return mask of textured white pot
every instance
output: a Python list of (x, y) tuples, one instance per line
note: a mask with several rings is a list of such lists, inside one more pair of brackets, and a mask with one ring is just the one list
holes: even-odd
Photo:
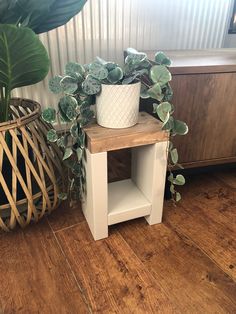
[(97, 123), (103, 127), (112, 128), (126, 128), (135, 125), (138, 121), (139, 104), (141, 83), (139, 82), (134, 84), (122, 85), (108, 85), (102, 84), (102, 89), (100, 94), (96, 98)]

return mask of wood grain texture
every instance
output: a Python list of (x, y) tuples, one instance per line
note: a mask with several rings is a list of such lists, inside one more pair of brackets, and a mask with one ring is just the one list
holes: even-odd
[[(189, 238), (193, 239), (194, 243), (199, 247), (226, 273), (236, 281), (236, 245), (235, 241), (236, 235), (236, 192), (210, 179), (205, 176), (201, 176), (191, 180), (189, 184), (181, 191), (185, 196), (183, 201), (180, 207), (172, 208), (166, 204), (164, 215), (164, 222), (171, 226), (171, 228)], [(196, 187), (192, 193), (193, 187)]]
[(94, 313), (161, 313), (178, 313), (164, 293), (158, 282), (154, 279), (135, 255), (122, 237), (116, 233), (113, 234), (107, 239), (94, 242), (86, 224), (81, 222), (78, 226), (56, 233), (62, 247), (65, 252), (78, 280), (82, 285), (86, 296), (90, 303)]
[(162, 123), (151, 116), (144, 112), (139, 113), (139, 119), (138, 123), (134, 126), (129, 128), (121, 129), (114, 129), (104, 128), (94, 123), (84, 128), (87, 138), (87, 147), (91, 153), (96, 153), (117, 150), (124, 148), (133, 147), (151, 144), (161, 141), (165, 141), (168, 140), (168, 134), (166, 131), (162, 131)]
[(208, 159), (206, 159), (206, 160), (186, 162), (182, 162), (181, 164), (184, 168), (185, 169), (192, 168), (196, 168), (210, 166), (215, 166), (219, 165), (226, 164), (236, 163), (236, 157), (228, 157), (224, 158)]
[(62, 202), (55, 212), (54, 210), (54, 212), (50, 215), (46, 217), (53, 231), (55, 232), (62, 229), (70, 227), (79, 223), (85, 220), (85, 218), (82, 211), (80, 201), (76, 201), (70, 206), (68, 202)]
[(233, 82), (236, 82), (236, 73), (225, 73), (223, 74), (210, 74), (173, 76), (172, 85), (174, 92), (173, 102), (175, 105), (175, 116), (187, 123), (189, 127), (189, 133), (183, 137), (179, 136), (175, 138), (175, 144), (178, 148), (181, 163), (200, 162), (206, 160), (212, 160), (236, 157), (236, 130), (235, 126), (236, 108), (236, 101), (234, 89), (232, 87)]
[[(175, 143), (178, 148), (179, 152), (180, 161), (185, 168), (189, 168), (228, 163), (236, 161), (236, 130), (235, 126), (236, 106), (236, 100), (233, 86), (236, 86), (236, 49), (208, 49), (210, 50), (165, 51), (172, 61), (170, 68), (172, 75), (171, 85), (174, 93), (174, 96), (172, 101), (175, 106), (175, 117), (180, 120), (186, 121), (189, 127), (189, 131), (188, 135), (181, 137), (179, 136), (175, 138)], [(141, 109), (150, 113), (152, 103), (147, 100), (142, 100), (141, 105)], [(147, 51), (149, 59), (154, 59), (155, 51)]]
[(230, 169), (222, 171), (218, 171), (218, 172), (214, 174), (216, 178), (217, 178), (227, 186), (232, 188), (235, 189), (236, 189), (236, 168), (232, 169)]
[[(72, 314), (97, 313), (163, 313), (211, 314), (215, 313), (236, 314), (235, 242), (236, 234), (235, 226), (236, 206), (236, 168), (229, 171), (187, 177), (187, 184), (181, 189), (183, 200), (175, 209), (169, 201), (164, 204), (164, 223), (149, 227), (143, 218), (111, 227), (109, 239), (94, 242), (86, 224), (76, 210), (71, 211), (66, 206), (61, 209), (61, 216), (52, 216), (24, 230), (16, 229), (14, 233), (0, 233), (0, 283), (0, 313), (8, 314), (17, 313), (68, 313)], [(55, 231), (48, 226), (48, 220)], [(115, 175), (120, 175), (118, 170)]]
[(195, 247), (194, 243), (188, 238), (175, 232), (164, 224), (147, 226), (142, 219), (130, 222), (119, 225), (119, 231), (123, 237), (150, 272), (152, 273), (156, 280), (164, 289), (172, 301), (180, 307), (181, 313), (232, 313), (236, 311), (236, 283), (231, 279), (212, 262), (202, 251)]
[(37, 225), (33, 225), (23, 231), (18, 229), (15, 233), (5, 234), (0, 234), (0, 239), (1, 257), (0, 261), (1, 277), (0, 302), (0, 313), (2, 309), (4, 314), (21, 313), (43, 313), (47, 314), (52, 313), (79, 313), (83, 314), (89, 312), (88, 308), (81, 296), (81, 292), (65, 258), (57, 244), (55, 238), (45, 220)]
[[(205, 73), (232, 72), (236, 70), (236, 49), (205, 49), (203, 50), (170, 50), (164, 51), (172, 61), (170, 68), (171, 74), (182, 74)], [(156, 51), (144, 51), (148, 54), (149, 59), (154, 60), (155, 55)]]

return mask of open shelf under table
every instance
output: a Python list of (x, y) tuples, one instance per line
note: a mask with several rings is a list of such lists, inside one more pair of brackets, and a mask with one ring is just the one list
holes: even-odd
[(128, 220), (144, 216), (149, 215), (151, 210), (151, 204), (131, 179), (126, 179), (128, 180), (124, 180), (111, 183), (108, 184), (108, 225), (116, 224), (117, 223)]

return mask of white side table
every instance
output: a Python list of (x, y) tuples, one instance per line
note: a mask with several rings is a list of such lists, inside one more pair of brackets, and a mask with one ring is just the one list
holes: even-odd
[[(82, 208), (92, 234), (95, 240), (97, 240), (108, 237), (108, 226), (121, 222), (144, 216), (147, 221), (150, 225), (160, 223), (162, 219), (164, 192), (167, 162), (168, 133), (162, 130), (160, 122), (147, 113), (141, 112), (139, 116), (139, 120), (138, 124), (130, 128), (122, 129), (109, 129), (101, 127), (95, 123), (85, 128), (87, 138), (86, 159), (85, 165), (86, 169), (86, 196), (83, 201)], [(107, 161), (107, 152), (124, 148), (132, 148), (132, 174), (130, 179), (111, 183), (108, 184)]]

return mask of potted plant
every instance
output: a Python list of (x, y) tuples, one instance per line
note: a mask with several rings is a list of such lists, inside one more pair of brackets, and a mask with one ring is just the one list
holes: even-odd
[(59, 184), (58, 179), (62, 173), (60, 158), (61, 153), (57, 146), (52, 143), (48, 144), (46, 136), (50, 127), (42, 120), (40, 105), (32, 100), (15, 98), (11, 98), (12, 89), (37, 83), (47, 75), (49, 68), (49, 60), (47, 52), (36, 34), (44, 32), (64, 24), (81, 9), (86, 1), (63, 1), (59, 0), (45, 1), (17, 1), (11, 2), (4, 0), (1, 2), (0, 23), (0, 196), (0, 227), (6, 231), (14, 228), (17, 222), (23, 227), (32, 220), (36, 221), (56, 207), (58, 203), (58, 194)]
[[(96, 113), (97, 123), (103, 127), (112, 128), (126, 128), (135, 125), (138, 121), (139, 104), (141, 83), (139, 79), (146, 70), (147, 69), (141, 69), (138, 71), (129, 68), (126, 62), (124, 68), (113, 62), (107, 62), (101, 58), (97, 57), (95, 61), (88, 66), (88, 71), (85, 79), (82, 84), (82, 88), (85, 93), (89, 95), (96, 95)], [(137, 61), (141, 64), (143, 56), (142, 55), (138, 55)]]
[[(68, 123), (63, 132), (59, 134), (52, 128), (48, 133), (48, 137), (49, 141), (56, 142), (64, 151), (63, 161), (69, 170), (68, 189), (61, 194), (61, 198), (65, 199), (72, 194), (79, 195), (83, 192), (86, 175), (83, 168), (83, 160), (85, 144), (85, 135), (83, 129), (84, 126), (89, 123), (94, 116), (94, 112), (89, 107), (96, 102), (98, 123), (107, 127), (125, 127), (130, 126), (136, 123), (136, 114), (138, 114), (138, 105), (134, 105), (132, 110), (133, 115), (130, 115), (129, 105), (126, 101), (125, 106), (120, 113), (118, 119), (118, 123), (109, 116), (115, 107), (115, 111), (121, 109), (116, 107), (116, 102), (103, 100), (102, 94), (115, 86), (136, 85), (140, 91), (140, 96), (144, 98), (154, 98), (153, 111), (163, 123), (163, 129), (169, 132), (171, 137), (178, 135), (185, 135), (188, 131), (188, 127), (184, 122), (174, 119), (173, 114), (174, 108), (170, 101), (173, 94), (169, 83), (171, 79), (171, 75), (168, 69), (170, 62), (169, 58), (161, 52), (157, 52), (154, 61), (148, 60), (146, 54), (141, 53), (131, 48), (127, 50), (128, 54), (125, 60), (125, 64), (123, 69), (113, 62), (107, 62), (100, 58), (96, 58), (94, 62), (88, 65), (82, 65), (78, 63), (67, 63), (64, 76), (56, 76), (50, 80), (49, 85), (52, 92), (62, 95), (58, 104), (58, 110), (51, 108), (47, 108), (43, 113), (43, 119), (50, 123), (54, 121), (54, 117), (57, 115), (59, 123), (64, 122)], [(168, 150), (169, 156), (168, 169), (170, 173), (168, 178), (171, 184), (170, 188), (174, 201), (179, 201), (181, 197), (179, 193), (175, 189), (175, 185), (183, 185), (185, 181), (182, 175), (173, 176), (172, 168), (178, 166), (178, 154), (171, 141)], [(122, 119), (127, 114), (134, 118), (129, 120), (131, 124), (127, 124), (127, 117)], [(92, 97), (96, 95), (96, 101)], [(103, 101), (106, 105), (104, 109)]]

